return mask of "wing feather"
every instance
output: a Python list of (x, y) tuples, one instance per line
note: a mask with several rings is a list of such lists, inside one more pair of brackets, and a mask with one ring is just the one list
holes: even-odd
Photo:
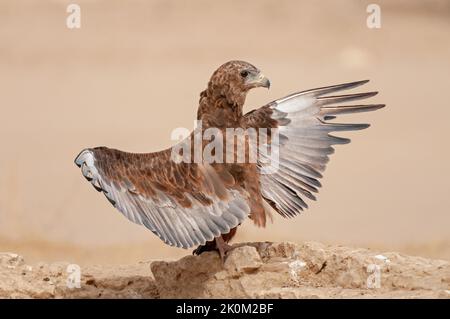
[(102, 147), (84, 150), (75, 158), (75, 163), (80, 167), (85, 178), (99, 191), (103, 192), (107, 199), (127, 218), (134, 223), (145, 226), (167, 244), (184, 248), (188, 248), (198, 245), (202, 245), (220, 235), (227, 233), (239, 224), (249, 215), (248, 194), (234, 183), (234, 179), (221, 168), (219, 172), (209, 164), (196, 164), (176, 163), (170, 160), (170, 150), (148, 154), (133, 154)]
[(245, 115), (247, 127), (260, 128), (278, 128), (281, 137), (278, 158), (270, 158), (260, 151), (258, 165), (261, 171), (266, 165), (275, 164), (279, 168), (270, 174), (261, 174), (260, 180), (262, 197), (284, 217), (292, 217), (308, 206), (303, 199), (317, 199), (312, 193), (316, 193), (321, 186), (320, 180), (328, 162), (330, 154), (334, 153), (333, 145), (350, 143), (349, 139), (329, 134), (333, 132), (361, 130), (367, 128), (369, 124), (343, 124), (326, 121), (334, 119), (339, 115), (372, 111), (382, 108), (384, 104), (352, 105), (334, 105), (341, 103), (369, 98), (377, 94), (377, 92), (360, 93), (341, 95), (328, 95), (336, 92), (354, 88), (369, 82), (365, 80), (319, 88), (295, 93), (274, 101)]

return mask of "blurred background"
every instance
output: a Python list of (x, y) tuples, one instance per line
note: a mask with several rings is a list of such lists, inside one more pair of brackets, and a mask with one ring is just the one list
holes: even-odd
[[(81, 29), (66, 28), (67, 7), (72, 1), (56, 0), (37, 1), (5, 0), (0, 3), (0, 250), (23, 254), (29, 262), (64, 260), (81, 264), (104, 263), (131, 263), (144, 260), (179, 257), (191, 252), (166, 246), (149, 231), (128, 221), (85, 181), (73, 160), (82, 148), (102, 145), (134, 152), (154, 151), (171, 146), (170, 133), (176, 127), (193, 128), (199, 94), (216, 67), (231, 59), (247, 60), (261, 69), (272, 81), (272, 90), (254, 90), (247, 96), (246, 111), (295, 91), (369, 78), (371, 83), (357, 90), (380, 91), (369, 103), (387, 103), (387, 108), (373, 113), (349, 116), (348, 120), (373, 123), (369, 130), (346, 134), (353, 140), (350, 145), (338, 146), (327, 169), (318, 201), (311, 204), (310, 209), (295, 219), (285, 220), (277, 215), (265, 230), (246, 222), (240, 229), (236, 241), (313, 241), (403, 252), (435, 258), (450, 259), (450, 168), (448, 164), (450, 128), (450, 106), (447, 97), (450, 79), (450, 1), (440, 1), (274, 1), (262, 0), (240, 1), (97, 0), (75, 1), (81, 8)], [(369, 29), (366, 24), (368, 4), (373, 2), (381, 6), (381, 29)]]

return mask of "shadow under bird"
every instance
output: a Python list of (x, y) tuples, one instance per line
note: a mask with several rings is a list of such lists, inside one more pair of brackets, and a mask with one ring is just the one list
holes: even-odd
[(361, 86), (369, 81), (361, 81), (313, 89), (292, 94), (269, 103), (244, 115), (243, 108), (248, 90), (258, 87), (270, 88), (270, 81), (254, 66), (244, 61), (230, 61), (219, 67), (213, 74), (206, 88), (200, 95), (197, 118), (202, 124), (201, 130), (216, 128), (224, 132), (227, 128), (258, 129), (276, 129), (279, 134), (279, 145), (276, 171), (266, 174), (262, 172), (267, 163), (262, 153), (255, 163), (251, 161), (224, 163), (174, 161), (172, 155), (173, 147), (158, 152), (137, 154), (101, 147), (85, 149), (76, 157), (75, 162), (86, 179), (132, 222), (145, 226), (167, 244), (185, 249), (198, 246), (193, 252), (197, 254), (210, 250), (217, 250), (223, 261), (227, 252), (234, 247), (228, 244), (236, 232), (237, 227), (248, 217), (258, 226), (264, 227), (272, 209), (284, 217), (293, 217), (308, 207), (306, 200), (316, 200), (315, 195), (321, 186), (320, 179), (335, 145), (350, 143), (349, 139), (330, 135), (335, 131), (348, 131), (366, 129), (369, 124), (341, 124), (329, 121), (343, 114), (371, 111), (383, 108), (384, 104), (341, 104), (360, 100), (374, 96), (377, 92), (338, 95), (334, 93)]

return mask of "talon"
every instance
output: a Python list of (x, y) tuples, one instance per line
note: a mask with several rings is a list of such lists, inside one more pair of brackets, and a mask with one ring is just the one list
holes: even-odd
[(204, 252), (216, 250), (215, 243), (214, 239), (213, 241), (211, 241), (207, 242), (203, 245), (198, 246), (197, 248), (193, 250), (192, 254), (195, 255), (200, 255)]

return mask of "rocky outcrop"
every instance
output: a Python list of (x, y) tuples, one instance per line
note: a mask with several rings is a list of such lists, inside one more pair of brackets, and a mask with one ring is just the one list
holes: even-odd
[(151, 267), (160, 297), (165, 298), (311, 298), (368, 297), (433, 297), (450, 298), (450, 263), (442, 260), (432, 260), (393, 253), (378, 254), (366, 249), (354, 249), (346, 247), (328, 246), (317, 243), (306, 243), (299, 245), (291, 243), (250, 243), (232, 251), (222, 266), (217, 253), (211, 252), (199, 256), (187, 256), (175, 262), (152, 262)]
[(0, 253), (0, 298), (363, 298), (372, 297), (395, 298), (450, 298), (450, 262), (441, 260), (433, 260), (394, 253), (376, 253), (366, 249), (360, 249), (311, 243), (296, 244), (290, 243), (248, 243), (231, 250), (223, 266), (216, 252), (208, 252), (198, 256), (188, 256), (176, 261), (163, 261), (143, 262), (135, 265), (113, 266), (92, 266), (79, 269), (74, 265), (67, 263), (38, 264), (33, 266), (27, 265), (21, 256), (9, 253)]

